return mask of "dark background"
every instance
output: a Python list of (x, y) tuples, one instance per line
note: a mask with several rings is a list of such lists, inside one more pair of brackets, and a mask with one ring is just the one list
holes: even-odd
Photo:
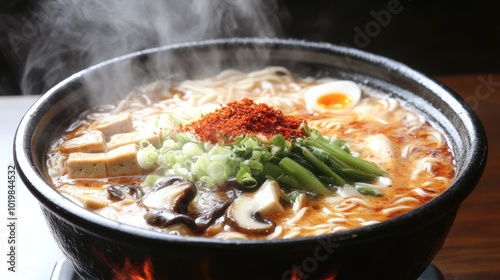
[[(500, 1), (487, 0), (473, 1), (462, 1), (440, 0), (436, 1), (414, 0), (317, 1), (311, 0), (279, 0), (278, 19), (283, 29), (282, 37), (287, 37), (326, 42), (345, 45), (393, 58), (429, 75), (500, 72)], [(12, 38), (8, 36), (9, 32), (23, 32), (22, 27), (23, 19), (29, 18), (36, 4), (36, 0), (0, 0), (0, 95), (20, 94), (19, 84), (23, 71), (23, 57), (28, 50), (21, 48), (12, 51)], [(84, 68), (89, 65), (75, 65), (69, 72)], [(15, 43), (28, 43), (23, 40)]]

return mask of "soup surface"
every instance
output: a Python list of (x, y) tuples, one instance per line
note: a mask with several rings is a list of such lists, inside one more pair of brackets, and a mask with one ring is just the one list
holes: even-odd
[(100, 215), (126, 224), (170, 234), (199, 236), (223, 239), (269, 239), (303, 237), (337, 232), (377, 223), (407, 212), (429, 201), (447, 189), (454, 177), (453, 157), (443, 135), (418, 114), (408, 109), (399, 101), (365, 86), (346, 81), (294, 77), (286, 68), (271, 67), (249, 73), (227, 70), (214, 77), (198, 80), (188, 80), (175, 84), (159, 81), (134, 90), (118, 104), (104, 104), (83, 113), (50, 148), (47, 163), (50, 177), (55, 188), (74, 202)]

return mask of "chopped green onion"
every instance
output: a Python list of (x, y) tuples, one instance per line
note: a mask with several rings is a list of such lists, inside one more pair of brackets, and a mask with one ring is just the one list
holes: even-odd
[[(157, 149), (144, 140), (139, 143), (140, 150), (137, 155), (140, 166), (146, 169), (157, 167), (156, 173), (166, 176), (179, 175), (189, 180), (200, 181), (213, 186), (217, 186), (233, 177), (244, 188), (253, 188), (259, 186), (268, 178), (277, 180), (282, 188), (288, 190), (298, 190), (316, 195), (329, 194), (335, 191), (334, 187), (363, 182), (367, 183), (384, 174), (374, 164), (351, 155), (345, 141), (326, 137), (322, 135), (315, 129), (311, 129), (306, 124), (300, 125), (307, 137), (296, 138), (293, 142), (285, 139), (283, 135), (276, 135), (269, 140), (250, 135), (243, 135), (236, 137), (232, 143), (222, 146), (198, 141), (194, 134), (180, 131), (181, 123), (171, 115), (164, 115), (152, 121), (154, 127), (162, 129), (162, 147)], [(369, 195), (376, 195), (377, 190), (371, 191), (360, 188), (360, 193), (364, 192)], [(147, 176), (145, 185), (152, 184), (153, 177)]]
[(376, 189), (368, 187), (361, 187), (357, 188), (357, 190), (358, 192), (365, 195), (369, 195), (379, 197), (383, 196), (383, 194), (379, 191)]
[(238, 183), (245, 188), (251, 189), (259, 185), (256, 179), (252, 176), (250, 172), (250, 168), (247, 166), (243, 166), (238, 172), (236, 176), (236, 179)]
[(224, 165), (222, 163), (218, 162), (211, 162), (207, 167), (207, 175), (214, 178), (226, 178), (227, 176)]
[(183, 152), (185, 156), (190, 157), (201, 156), (204, 152), (204, 151), (201, 145), (197, 143), (191, 142), (186, 142), (182, 147), (182, 152)]
[(253, 171), (259, 172), (259, 173), (263, 171), (263, 164), (258, 161), (254, 160), (245, 160), (244, 162), (240, 163), (240, 167), (247, 166)]
[(147, 176), (146, 177), (144, 183), (146, 187), (152, 187), (155, 183), (161, 176), (160, 176), (156, 174), (152, 174)]
[(153, 145), (148, 145), (138, 150), (136, 157), (140, 167), (145, 170), (150, 169), (156, 166), (156, 163), (159, 157), (158, 152), (154, 147)]

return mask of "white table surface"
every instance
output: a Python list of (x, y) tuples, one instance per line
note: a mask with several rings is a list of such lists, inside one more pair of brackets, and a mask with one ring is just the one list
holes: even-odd
[(38, 98), (37, 96), (0, 96), (0, 218), (2, 222), (0, 229), (0, 252), (1, 256), (0, 279), (11, 280), (45, 280), (50, 279), (54, 266), (63, 256), (50, 234), (48, 227), (44, 219), (38, 202), (24, 185), (16, 172), (16, 245), (16, 272), (8, 271), (9, 264), (7, 263), (9, 250), (7, 239), (10, 234), (7, 226), (8, 222), (7, 217), (7, 183), (8, 166), (14, 164), (12, 153), (14, 135), (17, 127), (22, 117), (29, 108)]

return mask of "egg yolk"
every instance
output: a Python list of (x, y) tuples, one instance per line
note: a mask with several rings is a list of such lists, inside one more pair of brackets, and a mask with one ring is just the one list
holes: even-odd
[(352, 101), (352, 98), (348, 95), (341, 93), (329, 93), (324, 95), (323, 95), (317, 99), (317, 104), (322, 107), (328, 109), (343, 109), (349, 106), (349, 105)]

